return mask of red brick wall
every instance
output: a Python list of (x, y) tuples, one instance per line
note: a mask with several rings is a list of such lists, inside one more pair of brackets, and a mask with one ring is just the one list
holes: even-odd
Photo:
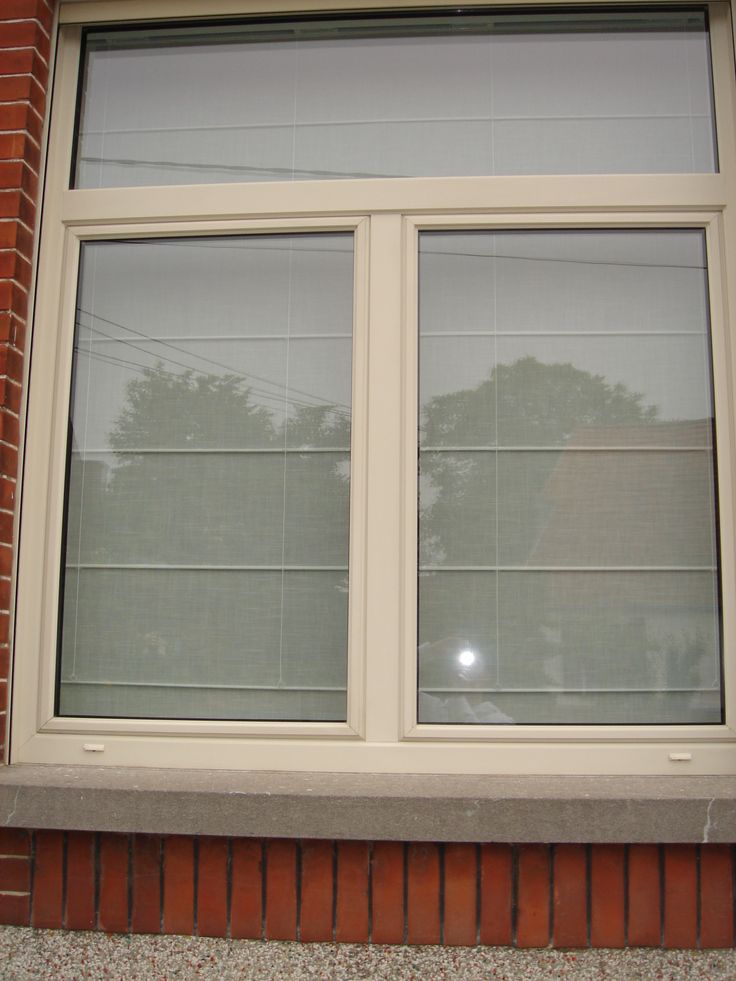
[(38, 194), (41, 138), (49, 70), (52, 9), (44, 0), (1, 0), (0, 5), (0, 762), (3, 756), (7, 735), (10, 606), (13, 533), (19, 441), (19, 414), (32, 258)]
[(312, 941), (513, 945), (520, 947), (728, 947), (734, 944), (734, 848), (722, 845), (498, 845), (262, 840), (175, 836), (167, 837), (80, 832), (0, 830), (0, 922), (38, 927)]

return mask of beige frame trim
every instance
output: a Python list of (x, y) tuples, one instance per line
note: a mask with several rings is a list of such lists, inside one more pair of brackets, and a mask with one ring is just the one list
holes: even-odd
[[(722, 726), (592, 727), (417, 726), (415, 717), (416, 467), (416, 239), (419, 228), (506, 227), (697, 227), (706, 229), (713, 333), (724, 597), (736, 596), (736, 402), (736, 349), (727, 325), (736, 307), (736, 244), (736, 110), (732, 26), (727, 2), (709, 3), (720, 170), (718, 174), (360, 180), (77, 190), (68, 190), (82, 22), (305, 11), (303, 0), (63, 0), (42, 236), (24, 488), (12, 738), (12, 762), (141, 766), (345, 771), (507, 773), (736, 773), (736, 606), (724, 603), (726, 724)], [(107, 238), (314, 230), (355, 229), (356, 240), (353, 479), (351, 489), (349, 723), (247, 723), (53, 718), (53, 684), (67, 410), (79, 242)], [(315, 0), (307, 10), (346, 10), (339, 0)], [(359, 9), (394, 8), (387, 0), (367, 0)], [(405, 8), (447, 5), (409, 0)], [(690, 761), (674, 761), (670, 754), (690, 754)], [(40, 589), (34, 569), (45, 569)], [(92, 741), (104, 751), (84, 750)]]
[[(104, 23), (125, 20), (155, 20), (258, 15), (298, 14), (309, 12), (379, 11), (383, 9), (396, 9), (397, 5), (389, 0), (363, 0), (349, 5), (338, 0), (312, 0), (307, 4), (297, 0), (61, 0), (60, 19), (61, 24)], [(399, 8), (406, 10), (448, 6), (435, 0), (402, 0)], [(572, 0), (565, 5), (593, 6), (601, 0)], [(503, 7), (531, 6), (526, 0), (505, 0)], [(486, 0), (465, 0), (463, 7), (488, 6)], [(560, 6), (558, 0), (538, 0), (533, 6)], [(674, 5), (667, 0), (654, 0), (655, 5)], [(686, 5), (687, 0), (674, 0), (674, 4)]]

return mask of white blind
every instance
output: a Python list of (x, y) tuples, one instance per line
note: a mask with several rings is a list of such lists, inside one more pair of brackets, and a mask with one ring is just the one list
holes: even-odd
[(689, 230), (643, 231), (425, 232), (420, 235), (420, 589), (419, 624), (420, 720), (425, 722), (706, 723), (721, 719), (719, 609), (707, 284), (702, 232)]
[(91, 243), (83, 245), (78, 303), (71, 422), (59, 696), (61, 714), (177, 718), (337, 720), (345, 718), (350, 450), (353, 253), (350, 234), (308, 234)]
[(529, 174), (712, 172), (716, 167), (708, 36), (703, 11), (645, 12), (427, 15), (325, 21), (300, 21), (226, 27), (91, 33), (88, 37), (75, 185), (89, 187), (375, 177)]

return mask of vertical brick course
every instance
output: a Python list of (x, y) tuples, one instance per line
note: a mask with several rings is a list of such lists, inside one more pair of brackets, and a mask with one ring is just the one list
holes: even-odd
[(163, 919), (163, 933), (192, 935), (194, 926), (194, 839), (183, 836), (172, 836), (164, 839), (163, 852), (164, 872)]
[(231, 908), (231, 934), (234, 939), (258, 939), (262, 938), (263, 916), (262, 842), (241, 839), (232, 841), (232, 885)]
[(333, 940), (334, 874), (334, 848), (332, 842), (321, 840), (301, 842), (301, 894), (300, 939), (309, 942), (326, 942)]
[(585, 846), (574, 844), (559, 844), (554, 847), (553, 900), (553, 946), (567, 948), (588, 946), (587, 906), (587, 860)]
[(628, 943), (632, 946), (659, 946), (661, 941), (661, 894), (660, 851), (658, 845), (630, 845), (628, 860)]
[(510, 945), (513, 941), (512, 906), (513, 889), (512, 876), (512, 850), (509, 845), (487, 844), (481, 847), (480, 872), (480, 943), (488, 945)]
[(266, 870), (266, 889), (265, 934), (267, 939), (290, 940), (297, 940), (297, 898), (296, 843), (288, 840), (272, 840), (267, 847)]
[(369, 845), (365, 842), (344, 841), (337, 844), (337, 863), (335, 941), (342, 942), (366, 943), (369, 938)]
[(90, 832), (69, 832), (67, 838), (67, 866), (66, 899), (64, 915), (64, 927), (73, 930), (92, 930), (97, 926), (96, 899), (95, 835)]
[(451, 844), (445, 845), (444, 858), (444, 943), (451, 945), (474, 945), (477, 941), (478, 897), (478, 859), (476, 846), (471, 844)]
[(612, 844), (610, 845), (593, 845), (591, 849), (591, 907), (590, 938), (592, 947), (609, 948), (619, 948), (625, 945), (625, 849), (623, 845)]
[(396, 842), (376, 842), (373, 847), (371, 864), (372, 890), (371, 916), (372, 922), (372, 942), (380, 944), (400, 944), (404, 941), (405, 919), (404, 896), (405, 873), (404, 866), (404, 844)]
[(101, 834), (99, 846), (99, 927), (108, 932), (123, 933), (128, 931), (128, 880), (129, 858), (129, 837), (121, 834)]
[(45, 928), (61, 928), (63, 921), (63, 834), (59, 831), (37, 831), (35, 836), (34, 881), (31, 917), (31, 924), (36, 927)]
[[(88, 832), (35, 832), (35, 855), (27, 831), (1, 830), (0, 835), (0, 924), (159, 933), (163, 914), (164, 932), (254, 939), (390, 943), (482, 944), (527, 947), (621, 947), (625, 946), (730, 947), (734, 945), (733, 845), (652, 845), (495, 845), (330, 841), (251, 840), (208, 837), (95, 834)], [(265, 849), (268, 872), (264, 885), (262, 856)]]
[(227, 934), (228, 904), (228, 885), (227, 881), (228, 869), (228, 841), (224, 838), (205, 837), (199, 840), (197, 907), (197, 917), (198, 935), (203, 936), (221, 937)]
[(147, 835), (134, 835), (133, 842), (132, 896), (131, 928), (134, 933), (159, 933), (161, 929), (161, 867), (162, 841), (160, 837)]
[(664, 923), (663, 940), (666, 947), (694, 948), (697, 943), (697, 861), (696, 845), (666, 845), (664, 849)]
[(550, 850), (548, 845), (527, 845), (520, 849), (518, 855), (517, 943), (518, 947), (546, 947), (550, 938)]
[(734, 945), (734, 905), (732, 847), (727, 845), (703, 845), (700, 850), (701, 880), (700, 890), (701, 904), (701, 946), (705, 948), (730, 947)]
[(407, 861), (407, 939), (409, 944), (438, 944), (441, 939), (440, 914), (440, 867), (439, 848), (436, 844), (419, 843), (409, 845)]

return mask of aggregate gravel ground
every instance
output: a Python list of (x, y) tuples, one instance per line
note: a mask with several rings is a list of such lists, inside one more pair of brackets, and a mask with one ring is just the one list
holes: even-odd
[(469, 948), (308, 944), (152, 936), (110, 936), (102, 934), (0, 927), (0, 978), (4, 981), (27, 979), (106, 979), (110, 981), (133, 981), (137, 979), (266, 979), (276, 981), (298, 981), (302, 979), (338, 979), (344, 981), (364, 979), (433, 981), (443, 979), (462, 981), (517, 981), (521, 979), (591, 979), (666, 981), (673, 979), (701, 979), (709, 981), (736, 980), (736, 951), (586, 950), (579, 951), (517, 950), (506, 948)]

